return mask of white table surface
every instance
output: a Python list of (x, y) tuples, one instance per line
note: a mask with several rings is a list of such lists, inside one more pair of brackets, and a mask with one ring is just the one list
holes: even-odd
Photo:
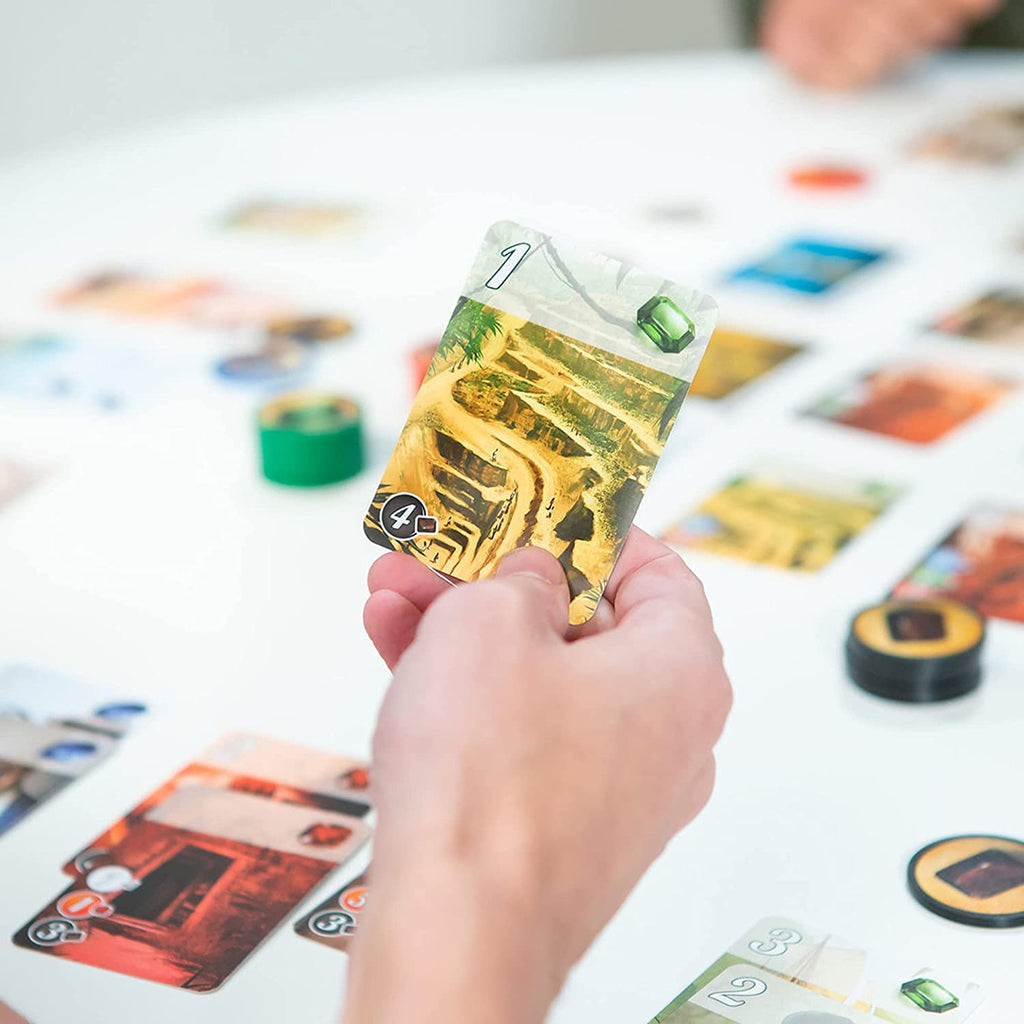
[[(642, 1024), (763, 914), (790, 914), (882, 953), (915, 949), (921, 963), (953, 965), (988, 989), (976, 1024), (1024, 1020), (1019, 989), (1024, 933), (975, 930), (936, 918), (913, 902), (903, 880), (908, 857), (931, 839), (969, 831), (1024, 835), (1020, 753), (1024, 711), (1024, 626), (993, 622), (983, 689), (946, 707), (899, 707), (864, 696), (843, 677), (842, 645), (851, 612), (878, 597), (977, 500), (1024, 500), (1024, 402), (1020, 394), (933, 447), (918, 447), (794, 415), (827, 386), (885, 356), (930, 358), (1024, 374), (1021, 353), (924, 336), (923, 323), (991, 282), (1022, 282), (1023, 168), (984, 169), (907, 161), (901, 149), (920, 130), (985, 102), (1021, 98), (1024, 60), (947, 58), (902, 83), (853, 98), (803, 92), (754, 58), (726, 55), (521, 68), (228, 111), (118, 140), (0, 165), (0, 329), (57, 327), (137, 345), (167, 362), (167, 386), (139, 410), (104, 415), (0, 397), (0, 451), (51, 467), (47, 480), (0, 512), (0, 660), (31, 662), (134, 690), (159, 709), (111, 760), (0, 839), (0, 933), (10, 935), (65, 885), (59, 864), (221, 731), (238, 728), (364, 755), (387, 674), (359, 626), (366, 570), (376, 554), (359, 524), (411, 399), (405, 351), (441, 330), (487, 223), (507, 216), (587, 243), (713, 291), (727, 324), (808, 342), (809, 352), (725, 403), (688, 402), (638, 521), (660, 529), (761, 454), (907, 484), (907, 496), (819, 574), (804, 576), (692, 554), (689, 561), (705, 579), (737, 694), (712, 805), (660, 858), (571, 978), (551, 1018), (558, 1024)], [(350, 484), (305, 493), (275, 487), (259, 478), (253, 451), (254, 392), (219, 385), (207, 371), (212, 356), (246, 347), (215, 332), (52, 310), (45, 296), (80, 273), (106, 265), (211, 273), (351, 315), (359, 332), (320, 360), (313, 381), (361, 399), (371, 434), (370, 468)], [(293, 915), (216, 994), (203, 997), (0, 944), (0, 993), (36, 1022), (335, 1020), (347, 959), (293, 934)], [(781, 239), (806, 232), (893, 247), (895, 259), (823, 300), (722, 285), (723, 271)], [(212, 222), (235, 202), (255, 196), (339, 199), (368, 207), (363, 229), (340, 239), (303, 242), (219, 231)], [(851, 159), (872, 171), (872, 187), (846, 197), (787, 192), (785, 169), (817, 156)], [(707, 216), (688, 225), (654, 225), (643, 207), (668, 202), (701, 205)], [(335, 874), (302, 909), (341, 883)]]

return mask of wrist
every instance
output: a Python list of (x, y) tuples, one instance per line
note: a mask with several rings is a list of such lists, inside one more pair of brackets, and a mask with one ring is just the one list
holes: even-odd
[(545, 922), (536, 893), (473, 860), (430, 853), (414, 859), (406, 855), (390, 864), (388, 856), (375, 858), (372, 899), (353, 950), (344, 1024), (386, 1024), (391, 1021), (415, 1020), (420, 1024), (468, 1024), (484, 1018), (495, 1024), (540, 1024), (563, 982), (566, 970), (556, 952), (557, 938)]

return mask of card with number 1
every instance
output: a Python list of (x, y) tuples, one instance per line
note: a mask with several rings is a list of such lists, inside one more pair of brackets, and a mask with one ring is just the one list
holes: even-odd
[(704, 294), (605, 256), (578, 252), (545, 234), (505, 221), (489, 228), (363, 524), (369, 539), (384, 547), (406, 551), (454, 583), (491, 575), (503, 555), (516, 548), (534, 546), (550, 551), (564, 567), (572, 596), (569, 615), (574, 624), (587, 620), (595, 610), (715, 324), (716, 305)]

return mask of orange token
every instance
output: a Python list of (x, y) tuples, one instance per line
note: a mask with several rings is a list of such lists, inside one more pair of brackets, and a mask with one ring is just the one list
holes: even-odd
[(789, 175), (789, 184), (798, 188), (827, 190), (856, 188), (865, 184), (867, 177), (865, 172), (855, 167), (844, 165), (819, 164), (802, 166), (791, 171)]
[(75, 890), (63, 895), (56, 904), (57, 913), (67, 919), (78, 919), (90, 917), (106, 917), (112, 914), (114, 908), (104, 900), (102, 896), (87, 890)]
[(368, 891), (368, 886), (355, 886), (344, 891), (339, 897), (339, 903), (345, 909), (354, 912), (358, 912), (365, 908)]

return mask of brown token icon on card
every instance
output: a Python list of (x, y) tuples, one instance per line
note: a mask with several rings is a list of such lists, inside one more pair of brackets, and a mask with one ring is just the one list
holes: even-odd
[(912, 858), (908, 868), (908, 883), (914, 898), (931, 912), (960, 923), (987, 928), (1010, 928), (1024, 926), (1024, 842), (1004, 837), (984, 835), (965, 835), (940, 840), (925, 847)]
[(384, 503), (380, 512), (380, 527), (389, 537), (401, 541), (409, 540), (421, 534), (437, 534), (437, 519), (429, 514), (423, 499), (416, 495), (405, 492), (400, 492), (392, 495)]

